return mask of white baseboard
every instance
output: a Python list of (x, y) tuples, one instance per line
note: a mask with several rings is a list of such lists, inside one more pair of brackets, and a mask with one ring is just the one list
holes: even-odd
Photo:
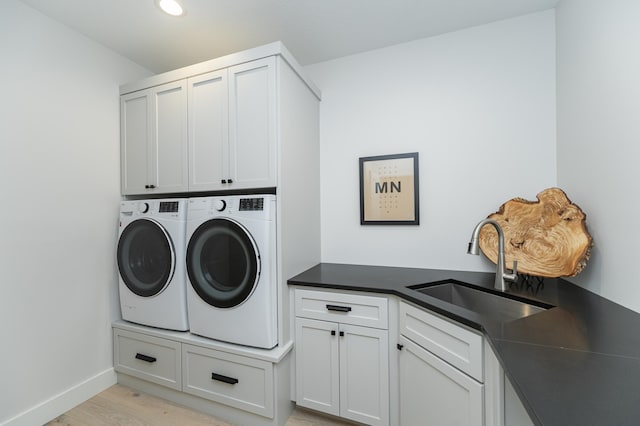
[(62, 414), (113, 385), (117, 383), (117, 375), (112, 367), (88, 379), (13, 417), (1, 423), (4, 426), (26, 426), (41, 425), (50, 421)]

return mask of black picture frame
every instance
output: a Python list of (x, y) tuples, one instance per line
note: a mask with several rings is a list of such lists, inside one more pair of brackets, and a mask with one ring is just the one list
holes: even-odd
[(366, 157), (359, 157), (360, 200), (360, 225), (419, 225), (419, 156), (417, 152)]

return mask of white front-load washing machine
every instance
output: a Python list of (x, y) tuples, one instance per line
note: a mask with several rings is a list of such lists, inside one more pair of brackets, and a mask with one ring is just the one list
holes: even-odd
[(189, 330), (186, 297), (186, 275), (184, 262), (186, 238), (187, 199), (159, 199), (155, 200), (121, 201), (119, 235), (117, 249), (117, 264), (119, 272), (119, 290), (122, 319), (136, 323), (166, 329), (184, 331)]
[(190, 198), (188, 208), (186, 264), (188, 280), (187, 297), (190, 328), (191, 333), (226, 342), (254, 347), (271, 349), (277, 345), (277, 321), (278, 317), (276, 251), (276, 195), (241, 195), (212, 197)]

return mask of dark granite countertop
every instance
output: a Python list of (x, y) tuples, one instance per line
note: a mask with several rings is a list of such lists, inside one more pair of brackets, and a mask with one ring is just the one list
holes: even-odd
[(506, 322), (498, 322), (416, 291), (408, 287), (428, 283), (433, 283), (450, 279), (492, 289), (495, 275), (490, 273), (322, 263), (288, 280), (289, 285), (296, 285), (391, 294), (424, 307), (480, 331), (487, 337), (513, 386), (534, 423), (540, 425), (640, 425), (640, 318), (639, 314), (562, 279), (544, 279), (541, 285), (536, 279), (530, 279), (528, 285), (523, 283), (511, 285), (510, 293), (549, 304), (552, 308), (534, 315)]

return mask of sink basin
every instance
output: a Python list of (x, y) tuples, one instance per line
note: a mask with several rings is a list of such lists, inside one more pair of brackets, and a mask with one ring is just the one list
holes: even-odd
[(486, 317), (501, 321), (508, 321), (526, 317), (546, 310), (552, 306), (538, 305), (518, 300), (513, 299), (504, 294), (498, 294), (455, 282), (444, 283), (419, 287), (410, 287), (419, 292), (434, 297), (443, 301), (463, 308), (474, 312)]

